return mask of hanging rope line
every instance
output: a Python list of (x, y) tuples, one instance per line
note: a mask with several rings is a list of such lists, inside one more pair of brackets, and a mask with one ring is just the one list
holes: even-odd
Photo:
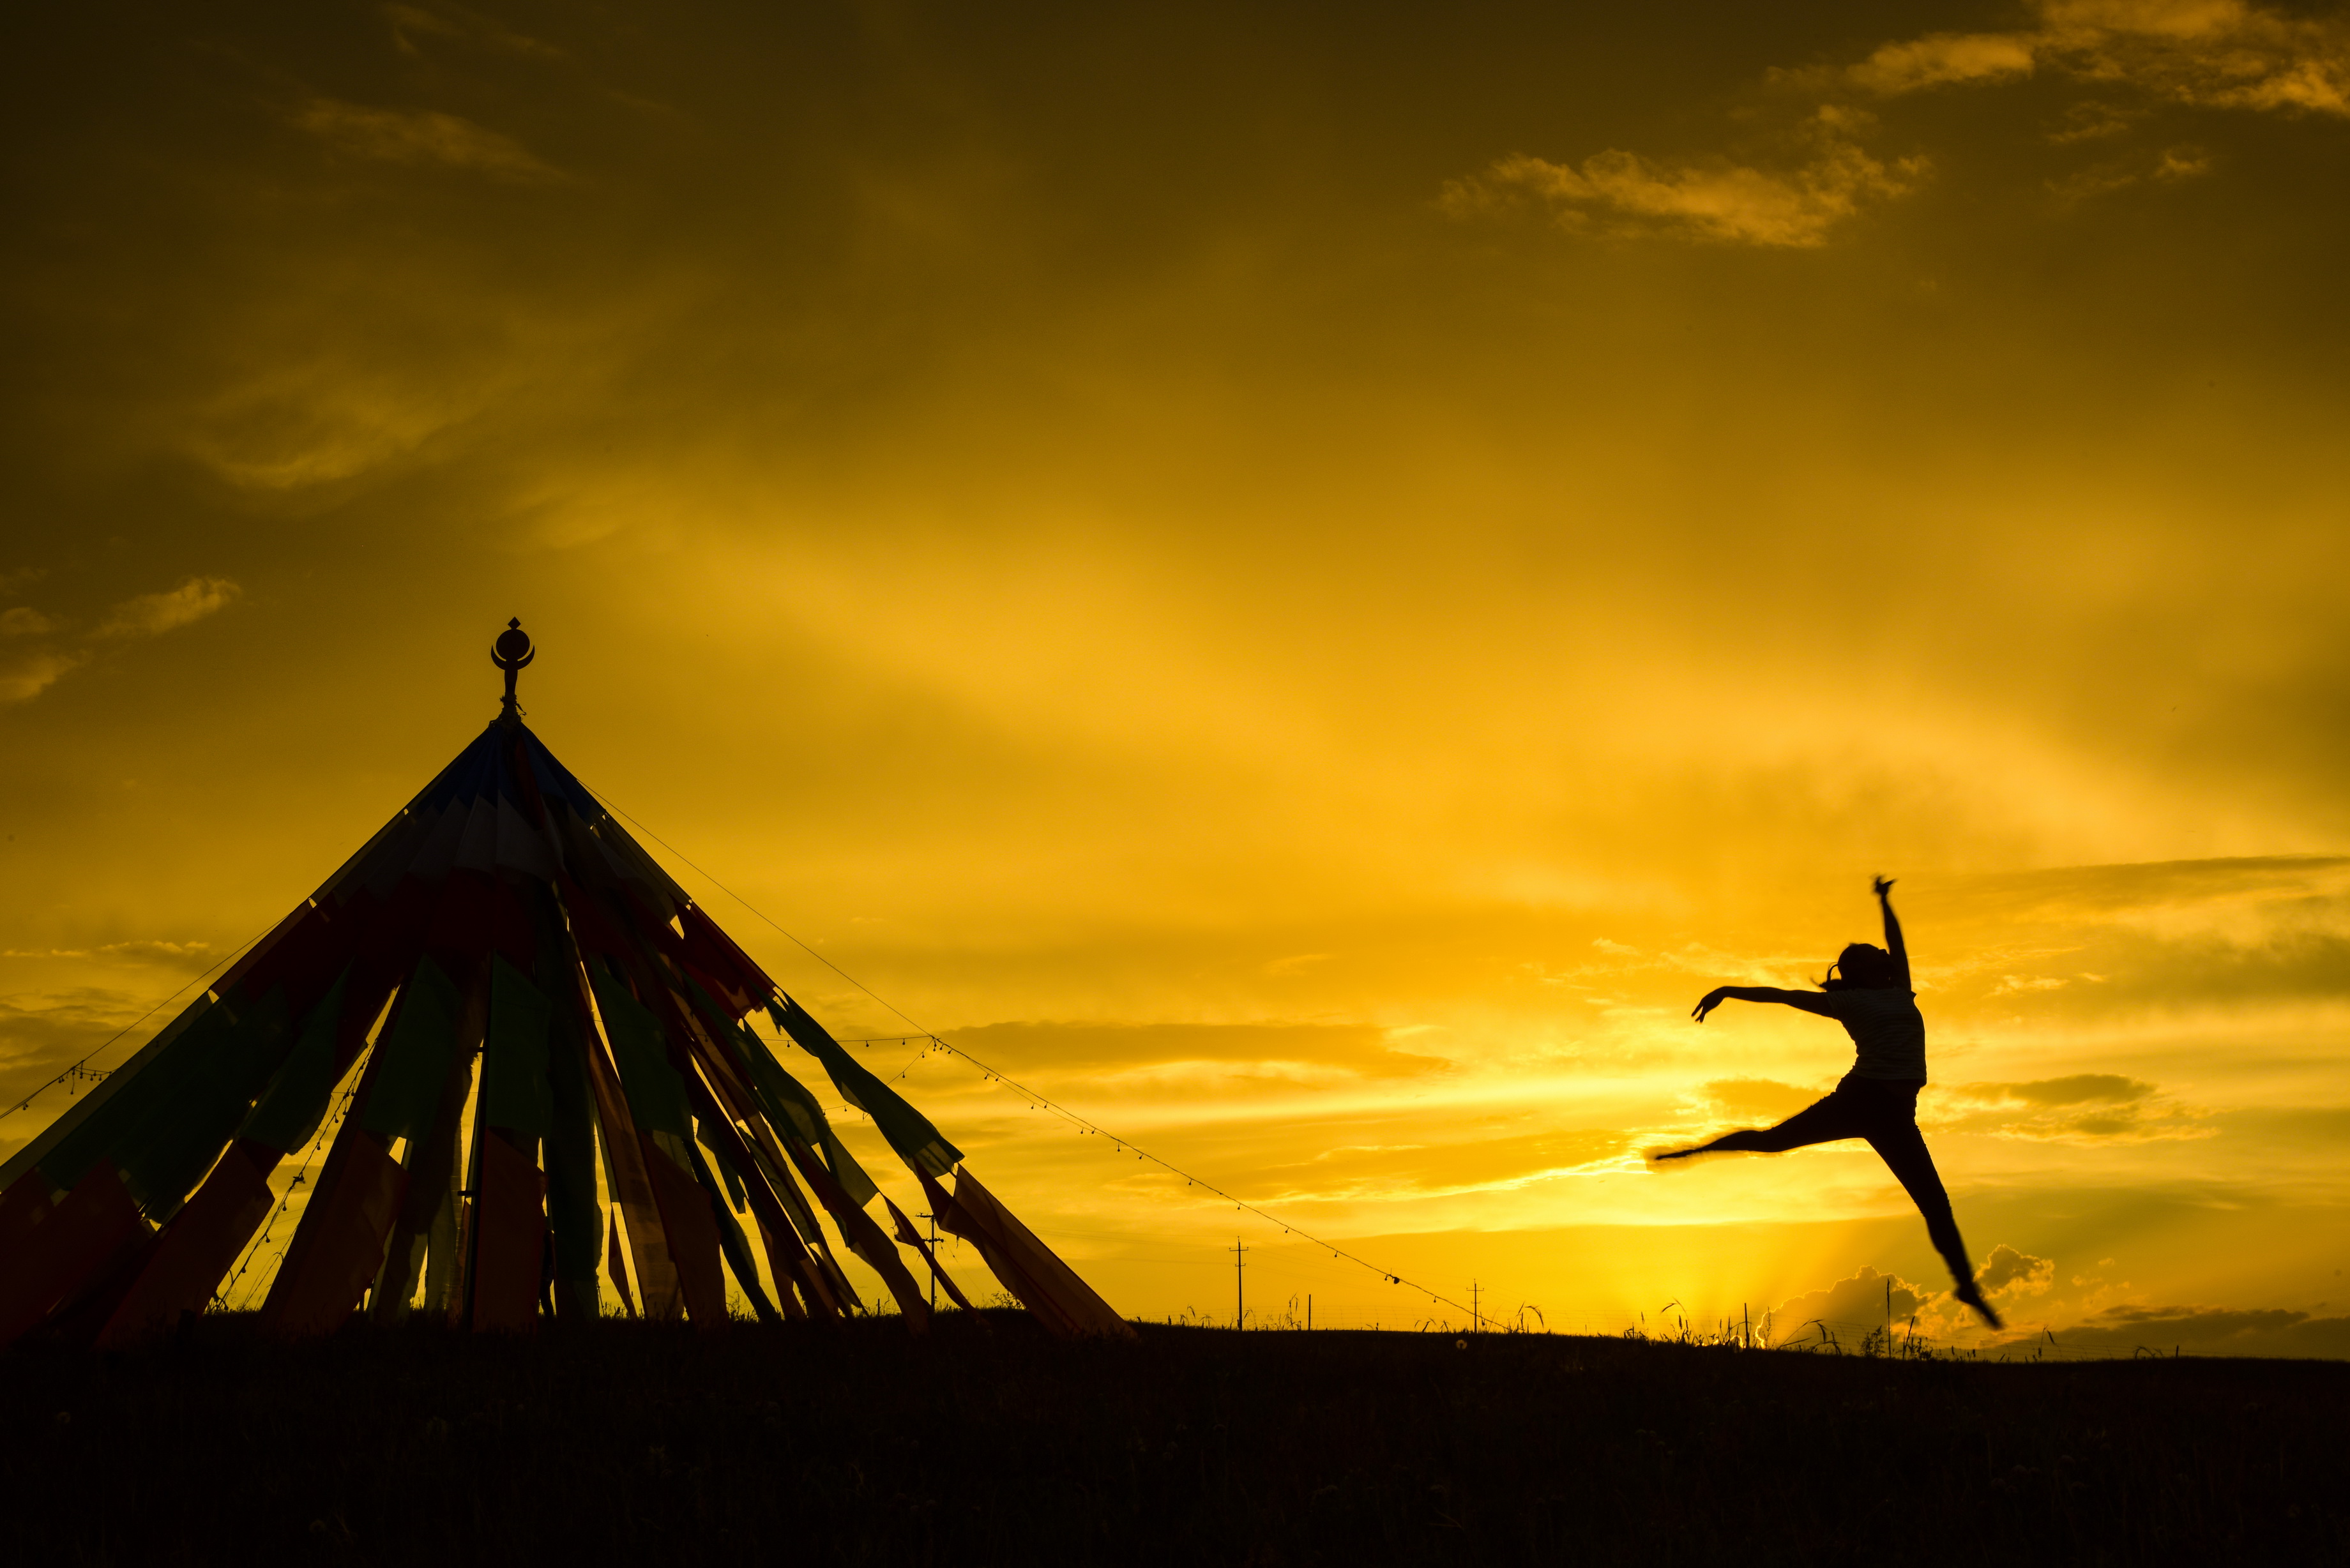
[[(213, 1301), (223, 1311), (234, 1310), (228, 1297), (268, 1241), (276, 1224), (286, 1212), (297, 1189), (304, 1186), (315, 1158), (326, 1142), (327, 1137), (348, 1112), (359, 1089), (355, 1082), (341, 1094), (339, 1103), (332, 1114), (324, 1118), (309, 1144), (303, 1165), (288, 1185), (278, 1204), (228, 1279), (214, 1291)], [(248, 1304), (265, 1281), (258, 1278), (244, 1298)], [(278, 1261), (282, 1266), (285, 1249), (281, 1248)]]
[(231, 962), (275, 927), (265, 928), (238, 944), (212, 965), (149, 1008), (145, 1012), (49, 1080), (30, 1091), (21, 1101), (0, 1110), (0, 1119), (29, 1107), (34, 1099), (50, 1088), (80, 1075), (103, 1078), (104, 1074), (84, 1075), (87, 1064), (121, 1040), (196, 984)]
[(910, 1026), (914, 1033), (905, 1038), (926, 1040), (931, 1048), (957, 1056), (993, 1081), (1003, 1084), (1028, 1098), (1032, 1108), (1053, 1114), (1083, 1133), (1107, 1137), (1120, 1151), (1132, 1150), (1139, 1159), (1183, 1179), (1186, 1183), (1234, 1204), (1236, 1210), (1253, 1216), (1329, 1253), (1458, 1311), (1477, 1315), (1470, 1307), (1322, 1239), (1139, 1147), (1131, 1139), (1112, 1133), (939, 1036), (765, 914), (607, 797), (597, 793), (598, 801), (817, 961)]

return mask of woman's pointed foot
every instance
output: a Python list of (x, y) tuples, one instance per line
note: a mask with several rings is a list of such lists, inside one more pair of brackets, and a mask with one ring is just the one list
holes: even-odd
[(1956, 1299), (1972, 1308), (1984, 1321), (1989, 1327), (1994, 1330), (2003, 1329), (2003, 1323), (1998, 1313), (1987, 1303), (1975, 1282), (1969, 1280), (1957, 1286), (1953, 1293)]

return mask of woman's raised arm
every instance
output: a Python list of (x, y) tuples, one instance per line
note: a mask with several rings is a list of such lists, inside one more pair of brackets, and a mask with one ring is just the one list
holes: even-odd
[(1889, 892), (1894, 881), (1878, 876), (1873, 878), (1873, 890), (1880, 900), (1887, 949), (1891, 958), (1902, 988), (1912, 989), (1908, 959), (1900, 925), (1890, 903)]

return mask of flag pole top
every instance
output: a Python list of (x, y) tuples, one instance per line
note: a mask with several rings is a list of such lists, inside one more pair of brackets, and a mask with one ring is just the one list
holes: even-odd
[(500, 717), (503, 723), (512, 725), (519, 723), (516, 691), (519, 671), (534, 660), (536, 652), (530, 639), (521, 628), (519, 618), (510, 618), (507, 629), (496, 639), (492, 650), (492, 662), (504, 671), (504, 689)]

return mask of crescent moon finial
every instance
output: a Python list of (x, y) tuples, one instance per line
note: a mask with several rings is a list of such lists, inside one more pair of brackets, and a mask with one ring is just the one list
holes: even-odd
[(520, 670), (535, 660), (536, 650), (528, 635), (522, 630), (518, 618), (510, 618), (508, 628), (496, 639), (491, 652), (493, 663), (504, 671), (505, 679), (500, 722), (510, 725), (520, 723), (516, 694), (517, 678)]

